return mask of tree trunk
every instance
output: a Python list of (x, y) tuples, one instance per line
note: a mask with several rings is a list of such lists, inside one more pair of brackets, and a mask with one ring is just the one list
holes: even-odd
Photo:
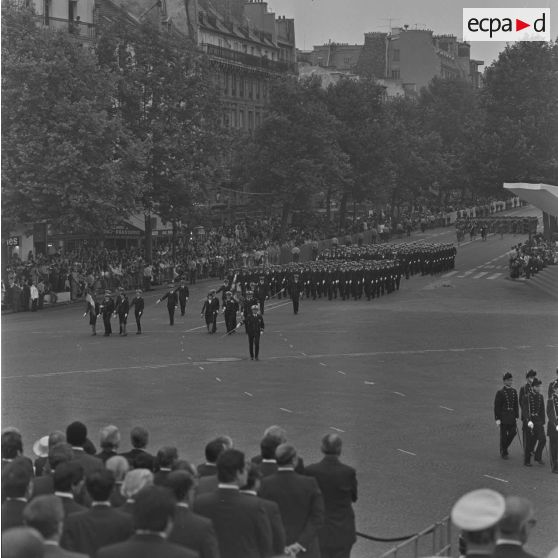
[(282, 242), (286, 237), (286, 233), (290, 211), (290, 205), (286, 202), (284, 202), (283, 205), (282, 209), (281, 222), (281, 229), (280, 234)]
[(148, 264), (152, 264), (152, 236), (151, 217), (150, 213), (145, 213), (145, 236), (144, 243), (145, 255), (145, 259)]
[(340, 200), (339, 219), (339, 227), (340, 229), (345, 227), (346, 213), (348, 195), (345, 191), (345, 193), (343, 193)]

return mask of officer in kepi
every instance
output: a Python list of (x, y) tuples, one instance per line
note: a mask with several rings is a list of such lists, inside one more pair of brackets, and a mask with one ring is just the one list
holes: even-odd
[(508, 449), (517, 433), (516, 421), (519, 417), (519, 407), (517, 391), (512, 386), (513, 380), (511, 372), (506, 372), (503, 377), (504, 386), (497, 391), (494, 402), (494, 413), (496, 424), (500, 429), (500, 454), (503, 459), (508, 459)]
[(259, 304), (254, 304), (251, 308), (251, 312), (246, 319), (246, 327), (249, 343), (249, 349), (251, 360), (259, 361), (259, 347), (260, 337), (264, 329), (264, 323), (263, 318), (259, 312)]

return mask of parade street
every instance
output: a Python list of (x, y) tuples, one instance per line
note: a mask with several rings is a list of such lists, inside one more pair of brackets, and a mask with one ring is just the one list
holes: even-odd
[[(547, 451), (543, 455), (546, 466), (524, 467), (519, 439), (514, 439), (507, 462), (500, 457), (493, 411), (494, 394), (502, 385), (502, 373), (510, 371), (518, 390), (530, 368), (537, 369), (544, 395), (558, 365), (558, 266), (547, 267), (532, 280), (509, 280), (507, 251), (527, 236), (496, 233), (484, 241), (467, 239), (458, 249), (455, 270), (442, 275), (402, 278), (400, 291), (374, 300), (303, 300), (295, 317), (290, 300), (273, 298), (266, 304), (259, 362), (249, 360), (247, 337), (242, 329), (226, 337), (221, 315), (216, 335), (208, 335), (200, 311), (208, 290), (221, 284), (216, 279), (192, 285), (185, 317), (169, 327), (166, 304), (154, 304), (163, 291), (147, 292), (142, 335), (135, 335), (135, 323), (128, 321), (128, 337), (119, 337), (117, 319), (112, 337), (92, 336), (81, 304), (2, 317), (2, 422), (21, 429), (26, 455), (31, 455), (32, 443), (54, 429), (64, 430), (72, 420), (84, 421), (95, 444), (100, 426), (116, 424), (122, 432), (122, 450), (128, 450), (130, 428), (142, 424), (150, 431), (150, 451), (165, 445), (177, 445), (180, 456), (197, 464), (203, 462), (205, 442), (217, 434), (228, 434), (248, 456), (256, 455), (264, 428), (280, 423), (306, 463), (320, 460), (320, 439), (328, 432), (339, 432), (344, 442), (342, 459), (357, 469), (360, 497), (355, 507), (358, 531), (380, 537), (396, 537), (417, 532), (448, 514), (453, 502), (466, 491), (484, 487), (529, 498), (535, 505), (538, 523), (526, 548), (537, 555), (546, 555), (555, 543), (557, 478), (551, 473)], [(394, 545), (359, 540), (353, 551), (355, 557), (377, 556)], [(413, 236), (440, 242), (455, 242), (455, 229), (451, 227)], [(521, 208), (520, 215), (541, 215), (532, 208)]]

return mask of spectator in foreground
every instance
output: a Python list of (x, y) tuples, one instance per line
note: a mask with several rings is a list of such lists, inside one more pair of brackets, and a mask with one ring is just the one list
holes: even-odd
[(457, 528), (461, 529), (467, 557), (492, 556), (496, 542), (496, 533), (497, 525), (504, 515), (505, 509), (505, 500), (503, 496), (494, 490), (486, 489), (479, 489), (467, 493), (457, 500), (451, 511), (451, 520)]
[(505, 500), (505, 510), (504, 515), (498, 525), (498, 536), (495, 549), (493, 554), (493, 558), (535, 558), (533, 555), (525, 551), (523, 547), (527, 542), (531, 531), (536, 523), (533, 506), (529, 500), (525, 498), (514, 496), (508, 496)]
[(128, 472), (125, 477), (122, 486), (121, 491), (126, 500), (123, 506), (122, 505), (118, 510), (126, 513), (133, 514), (135, 495), (145, 487), (153, 485), (153, 474), (150, 470), (138, 468)]
[(194, 498), (194, 477), (186, 471), (171, 471), (165, 480), (164, 486), (171, 490), (176, 500), (176, 506), (172, 529), (169, 535), (169, 541), (196, 551), (201, 558), (220, 558), (219, 547), (215, 531), (210, 520), (193, 512), (191, 508)]
[(322, 493), (324, 501), (325, 513), (324, 526), (319, 530), (318, 535), (320, 546), (321, 558), (349, 558), (352, 547), (356, 541), (356, 534), (355, 517), (352, 505), (357, 499), (357, 482), (355, 469), (340, 462), (340, 457), (342, 450), (342, 439), (336, 434), (328, 434), (323, 437), (321, 447), (324, 458), (318, 463), (310, 465), (305, 468), (305, 474), (315, 478)]
[(64, 550), (59, 546), (60, 538), (62, 534), (65, 514), (63, 506), (59, 498), (53, 495), (44, 495), (36, 498), (28, 504), (24, 510), (24, 520), (26, 525), (35, 529), (40, 533), (44, 540), (44, 554), (45, 558), (86, 558), (86, 554), (75, 553)]
[(2, 531), (12, 527), (23, 526), (23, 510), (27, 503), (32, 490), (32, 477), (28, 462), (22, 456), (14, 459), (3, 468), (2, 473), (2, 494), (5, 499), (1, 507), (1, 527)]
[(135, 532), (128, 540), (101, 548), (96, 555), (97, 558), (137, 558), (141, 557), (174, 558), (198, 558), (196, 553), (166, 540), (169, 533), (172, 528), (175, 509), (175, 502), (168, 489), (157, 486), (149, 486), (140, 491), (136, 496), (133, 516)]
[(5, 530), (2, 534), (1, 554), (3, 558), (43, 558), (45, 555), (43, 540), (39, 532), (32, 528), (28, 527), (16, 527)]
[(130, 451), (120, 454), (129, 461), (131, 468), (146, 468), (154, 472), (155, 457), (146, 450), (149, 439), (149, 434), (147, 430), (140, 426), (136, 426), (131, 431), (130, 436), (132, 447)]

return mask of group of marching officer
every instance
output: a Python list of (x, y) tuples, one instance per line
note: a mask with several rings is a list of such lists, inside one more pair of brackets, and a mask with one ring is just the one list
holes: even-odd
[(523, 441), (524, 465), (530, 467), (532, 456), (539, 465), (544, 465), (543, 452), (546, 442), (544, 426), (547, 421), (547, 429), (546, 434), (549, 438), (551, 471), (558, 474), (558, 368), (556, 369), (557, 377), (548, 385), (548, 397), (545, 409), (545, 403), (541, 388), (542, 383), (535, 370), (529, 370), (526, 375), (526, 383), (520, 388), (519, 393), (512, 387), (513, 378), (511, 373), (506, 372), (503, 377), (504, 386), (497, 391), (494, 402), (494, 414), (496, 423), (500, 430), (500, 454), (503, 459), (509, 459), (508, 449), (517, 434), (517, 427), (516, 422), (521, 413)]

